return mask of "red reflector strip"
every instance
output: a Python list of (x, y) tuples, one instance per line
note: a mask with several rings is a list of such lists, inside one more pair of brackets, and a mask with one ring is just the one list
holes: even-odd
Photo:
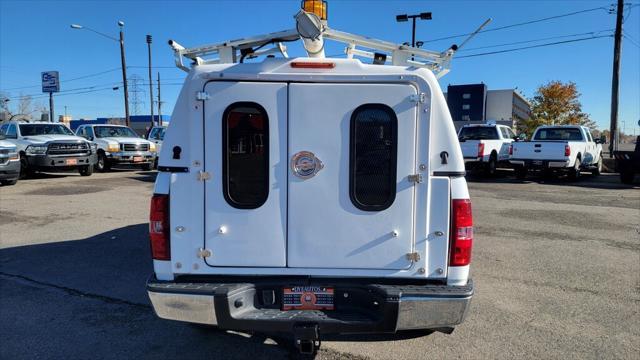
[(151, 200), (149, 224), (149, 232), (152, 258), (156, 260), (170, 260), (170, 242), (169, 207), (169, 195), (154, 194)]
[(484, 155), (484, 149), (485, 145), (483, 143), (479, 143), (478, 146), (477, 158), (478, 157), (483, 157)]
[(291, 67), (294, 68), (304, 68), (323, 69), (330, 69), (335, 68), (335, 63), (329, 62), (291, 62)]

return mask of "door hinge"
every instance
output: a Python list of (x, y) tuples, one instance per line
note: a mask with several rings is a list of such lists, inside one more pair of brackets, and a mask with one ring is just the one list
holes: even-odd
[(196, 99), (200, 101), (210, 100), (210, 95), (206, 92), (202, 91), (196, 93)]
[(202, 248), (199, 248), (197, 254), (198, 258), (207, 258), (211, 256), (212, 256), (212, 254), (211, 250)]
[(202, 171), (198, 171), (197, 176), (197, 180), (200, 181), (205, 181), (210, 179), (211, 178), (211, 174), (208, 172), (204, 171), (200, 170)]
[(420, 259), (420, 254), (417, 252), (413, 252), (411, 253), (407, 253), (406, 256), (408, 260), (414, 262), (418, 262)]
[(423, 175), (421, 174), (411, 174), (413, 175), (408, 175), (408, 181), (412, 183), (422, 183), (423, 181)]
[(425, 103), (426, 101), (426, 94), (424, 93), (418, 93), (420, 94), (416, 94), (410, 95), (410, 97), (409, 98), (411, 102), (421, 103)]

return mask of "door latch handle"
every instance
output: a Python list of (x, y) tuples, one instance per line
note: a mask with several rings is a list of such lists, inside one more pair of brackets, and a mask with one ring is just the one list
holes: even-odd
[(445, 165), (448, 164), (448, 156), (449, 156), (448, 152), (444, 151), (440, 152), (441, 164)]

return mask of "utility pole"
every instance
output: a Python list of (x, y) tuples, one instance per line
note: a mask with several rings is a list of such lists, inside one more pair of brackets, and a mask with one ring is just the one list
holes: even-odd
[(153, 93), (153, 89), (152, 68), (151, 47), (152, 39), (152, 35), (146, 35), (146, 40), (148, 47), (148, 65), (149, 85), (150, 107), (150, 117), (151, 115), (150, 124), (150, 130), (154, 125), (154, 114)]
[(124, 36), (123, 32), (124, 22), (122, 21), (117, 21), (120, 28), (119, 36), (119, 40), (121, 53), (121, 58), (123, 81), (124, 91), (125, 113), (125, 123), (127, 127), (130, 126), (129, 106), (128, 99), (128, 87), (127, 80), (126, 65), (124, 45)]
[(610, 158), (613, 158), (613, 151), (617, 149), (617, 143), (619, 139), (617, 127), (618, 117), (619, 93), (620, 58), (621, 56), (622, 27), (624, 0), (617, 0), (617, 9), (616, 24), (614, 48), (613, 61), (612, 87), (610, 133), (610, 142), (609, 146)]
[(160, 74), (158, 71), (157, 75), (157, 79), (158, 87), (157, 86), (158, 94), (158, 125), (160, 126), (162, 125), (161, 108), (161, 103), (162, 105), (161, 98), (161, 94), (160, 89), (161, 91), (161, 85)]

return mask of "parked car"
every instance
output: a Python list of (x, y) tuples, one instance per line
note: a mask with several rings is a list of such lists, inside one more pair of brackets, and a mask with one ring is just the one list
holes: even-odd
[[(148, 295), (157, 315), (165, 319), (214, 325), (222, 329), (291, 333), (300, 351), (312, 353), (323, 337), (332, 334), (396, 333), (405, 330), (428, 329), (449, 333), (464, 320), (473, 292), (473, 283), (469, 275), (473, 237), (472, 213), (462, 153), (445, 98), (433, 71), (407, 62), (397, 66), (366, 65), (356, 59), (312, 58), (267, 58), (261, 63), (235, 63), (226, 54), (222, 63), (193, 65), (178, 99), (163, 141), (150, 212), (150, 236), (154, 274), (147, 282)], [(394, 50), (394, 61), (411, 58), (411, 48), (340, 32), (341, 39)], [(219, 48), (227, 54), (280, 40), (280, 33), (239, 40)], [(175, 46), (179, 60), (184, 53), (196, 58), (198, 51)], [(303, 10), (295, 17), (308, 28), (312, 22)], [(219, 47), (203, 47), (214, 53)]]
[(21, 164), (20, 177), (25, 178), (37, 171), (66, 171), (73, 170), (78, 171), (83, 177), (92, 175), (97, 159), (95, 144), (75, 135), (72, 131), (63, 124), (43, 122), (9, 121), (0, 126), (0, 134), (4, 135), (8, 141), (16, 145)]
[(622, 183), (629, 184), (633, 183), (634, 178), (635, 174), (640, 173), (640, 136), (637, 136), (635, 143), (635, 147), (634, 151), (614, 151), (614, 157), (616, 160), (616, 168), (620, 175), (620, 180)]
[[(157, 154), (160, 154), (166, 128), (165, 126), (153, 126), (149, 131), (147, 135), (147, 139), (155, 144)], [(156, 157), (154, 167), (158, 168), (157, 167), (158, 161), (158, 157)]]
[(0, 135), (0, 184), (5, 185), (14, 185), (18, 181), (20, 174), (20, 159), (18, 154), (16, 145), (8, 141), (6, 141), (4, 135)]
[(512, 129), (507, 126), (492, 124), (472, 124), (463, 126), (459, 131), (458, 135), (465, 163), (466, 169), (482, 169), (489, 176), (495, 175), (498, 165), (506, 165), (510, 166), (509, 159), (509, 146), (517, 138)]
[(93, 124), (89, 125), (81, 125), (76, 130), (76, 134), (96, 143), (98, 148), (97, 151), (97, 170), (102, 172), (110, 170), (112, 165), (121, 164), (138, 165), (144, 170), (151, 170), (156, 159), (156, 149), (155, 144), (145, 139), (139, 137), (133, 130), (128, 127), (119, 125), (110, 125)]
[(564, 125), (560, 126), (540, 126), (535, 131), (530, 142), (513, 142), (511, 149), (510, 163), (514, 166), (517, 178), (525, 178), (529, 169), (534, 169), (549, 173), (555, 171), (562, 171), (568, 173), (569, 179), (576, 180), (584, 169), (590, 171), (595, 175), (599, 175), (602, 170), (602, 148), (600, 139), (593, 139), (588, 127), (573, 125)]

